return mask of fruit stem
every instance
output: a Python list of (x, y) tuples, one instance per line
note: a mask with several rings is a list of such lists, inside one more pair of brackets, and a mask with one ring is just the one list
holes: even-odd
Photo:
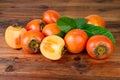
[(32, 39), (29, 44), (28, 47), (29, 49), (34, 51), (36, 53), (38, 50), (40, 46), (40, 42), (38, 40), (34, 39)]
[(21, 26), (20, 26), (16, 23), (12, 25), (13, 27), (17, 29), (21, 28)]
[(106, 54), (107, 50), (106, 46), (104, 45), (100, 45), (95, 49), (95, 53), (97, 57), (101, 57), (102, 56), (105, 54)]

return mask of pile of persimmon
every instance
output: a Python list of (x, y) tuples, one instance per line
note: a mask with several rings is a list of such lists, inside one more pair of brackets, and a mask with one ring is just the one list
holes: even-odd
[(64, 51), (66, 49), (71, 53), (76, 54), (80, 53), (85, 49), (90, 56), (95, 59), (103, 59), (107, 58), (112, 54), (114, 50), (115, 40), (112, 34), (106, 29), (106, 25), (104, 19), (101, 17), (97, 15), (90, 15), (84, 18), (76, 18), (74, 19), (69, 17), (63, 16), (61, 16), (57, 11), (51, 10), (47, 10), (49, 11), (45, 11), (42, 16), (42, 19), (34, 19), (27, 23), (25, 28), (20, 26), (16, 24), (8, 27), (5, 32), (5, 40), (8, 45), (12, 48), (14, 49), (18, 49), (22, 48), (25, 53), (33, 54), (36, 53), (40, 53), (45, 57), (51, 60), (57, 60), (61, 58)]

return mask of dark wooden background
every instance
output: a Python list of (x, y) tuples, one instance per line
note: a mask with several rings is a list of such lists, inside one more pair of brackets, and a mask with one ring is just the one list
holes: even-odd
[[(120, 80), (120, 0), (0, 0), (0, 80), (84, 80), (82, 79), (89, 80)], [(103, 17), (106, 21), (108, 30), (110, 30), (113, 34), (116, 40), (116, 46), (115, 50), (113, 54), (110, 58), (103, 60), (95, 60), (88, 56), (86, 51), (84, 51), (80, 54), (76, 55), (70, 54), (68, 52), (58, 61), (51, 61), (45, 58), (40, 54), (31, 55), (25, 53), (21, 50), (14, 50), (8, 47), (4, 40), (4, 32), (7, 26), (8, 26), (14, 23), (17, 23), (25, 27), (26, 23), (31, 20), (37, 18), (41, 18), (44, 11), (49, 10), (47, 9), (52, 9), (57, 11), (62, 15), (66, 15), (74, 18), (79, 17), (85, 17), (88, 15), (93, 14), (97, 14)]]

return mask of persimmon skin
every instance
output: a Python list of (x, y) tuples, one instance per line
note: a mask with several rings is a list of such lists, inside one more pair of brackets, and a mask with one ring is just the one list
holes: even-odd
[(53, 10), (48, 10), (44, 12), (43, 15), (42, 19), (44, 23), (45, 22), (46, 24), (55, 23), (57, 20), (58, 19), (62, 16), (57, 12), (58, 11)]
[[(43, 40), (44, 36), (41, 32), (33, 30), (29, 30), (31, 31), (28, 31), (21, 36), (21, 43), (23, 51), (30, 54), (37, 53), (35, 51), (29, 48), (29, 45), (30, 43), (33, 39), (39, 42), (38, 46), (39, 44), (40, 46), (41, 41)], [(37, 51), (38, 53), (38, 50)]]
[[(90, 56), (95, 59), (104, 59), (108, 58), (112, 55), (114, 50), (114, 46), (112, 42), (108, 37), (101, 35), (94, 35), (96, 36), (92, 36), (88, 41), (86, 47), (86, 49), (89, 55)], [(102, 45), (103, 47), (102, 51), (104, 49), (105, 52), (103, 52), (105, 53), (99, 56), (97, 56), (98, 52), (95, 52), (95, 50), (101, 47)]]
[(52, 24), (48, 24), (43, 28), (42, 33), (46, 36), (55, 35), (53, 34), (57, 34), (62, 31), (58, 28), (58, 27), (56, 23), (50, 23)]
[(20, 49), (21, 47), (21, 35), (25, 33), (26, 31), (26, 29), (19, 26), (18, 27), (8, 26), (6, 30), (5, 31), (5, 40), (8, 46), (14, 49)]
[(82, 52), (85, 47), (88, 37), (87, 35), (83, 30), (79, 29), (75, 29), (71, 30), (66, 34), (64, 38), (66, 45), (67, 50), (72, 53), (78, 53)]
[(92, 24), (96, 26), (99, 26), (105, 28), (106, 27), (105, 20), (101, 17), (98, 15), (90, 15), (86, 17), (87, 21), (87, 24)]

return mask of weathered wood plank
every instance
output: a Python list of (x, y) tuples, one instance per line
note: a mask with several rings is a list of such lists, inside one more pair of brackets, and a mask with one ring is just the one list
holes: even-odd
[[(88, 1), (80, 0), (69, 0), (61, 1), (63, 0), (58, 1), (58, 0), (51, 3), (47, 3), (50, 1), (48, 0), (44, 1), (38, 0), (40, 1), (30, 1), (28, 0), (24, 2), (25, 1), (16, 1), (18, 2), (11, 0), (7, 0), (6, 2), (4, 1), (0, 1), (0, 14), (1, 20), (4, 19), (2, 20), (11, 19), (18, 19), (18, 18), (23, 20), (26, 19), (40, 18), (42, 17), (42, 13), (47, 10), (49, 9), (53, 9), (59, 11), (61, 15), (67, 15), (73, 17), (84, 17), (91, 14), (96, 14), (100, 15), (104, 17), (106, 21), (120, 21), (120, 14), (119, 16), (120, 10), (120, 4), (119, 6), (120, 1), (118, 0), (86, 0)], [(30, 3), (32, 2), (33, 4)], [(58, 4), (59, 3), (61, 4)], [(115, 15), (112, 15), (113, 14)]]
[[(116, 4), (120, 3), (120, 1), (118, 0), (54, 0), (56, 1), (50, 3), (54, 3), (63, 2), (65, 3), (70, 2), (75, 3), (79, 2), (84, 3), (91, 3), (89, 2), (94, 3), (104, 3), (102, 4), (107, 3), (116, 3)], [(21, 3), (25, 2), (29, 3), (33, 2), (36, 3), (40, 2), (43, 3), (47, 3), (51, 0), (44, 0), (46, 1), (40, 0), (35, 1), (33, 0), (24, 0), (26, 1), (21, 0), (17, 1), (13, 0), (1, 0), (1, 3), (19, 3), (17, 2)]]
[[(19, 77), (26, 77), (23, 79), (39, 79), (37, 78), (46, 79), (66, 79), (70, 79), (70, 78), (74, 80), (81, 78), (86, 79), (93, 79), (97, 78), (104, 79), (118, 79), (120, 78), (119, 74), (120, 74), (120, 56), (119, 52), (120, 44), (119, 46), (120, 40), (120, 34), (118, 33), (114, 33), (114, 34), (116, 38), (117, 42), (114, 54), (109, 58), (105, 60), (95, 60), (91, 58), (87, 55), (86, 51), (82, 52), (81, 54), (75, 55), (74, 55), (67, 53), (58, 61), (51, 61), (43, 57), (40, 53), (35, 55), (32, 55), (24, 53), (22, 50), (14, 50), (7, 46), (7, 44), (5, 43), (3, 34), (1, 35), (0, 36), (2, 43), (1, 41), (0, 52), (0, 75), (4, 77), (1, 77), (7, 79), (10, 77), (12, 79)], [(7, 66), (11, 66), (13, 67), (9, 69), (11, 70), (5, 70), (9, 67)], [(8, 76), (8, 78), (5, 78), (5, 76)], [(78, 58), (80, 59), (75, 59)], [(62, 78), (59, 77), (61, 76)]]

